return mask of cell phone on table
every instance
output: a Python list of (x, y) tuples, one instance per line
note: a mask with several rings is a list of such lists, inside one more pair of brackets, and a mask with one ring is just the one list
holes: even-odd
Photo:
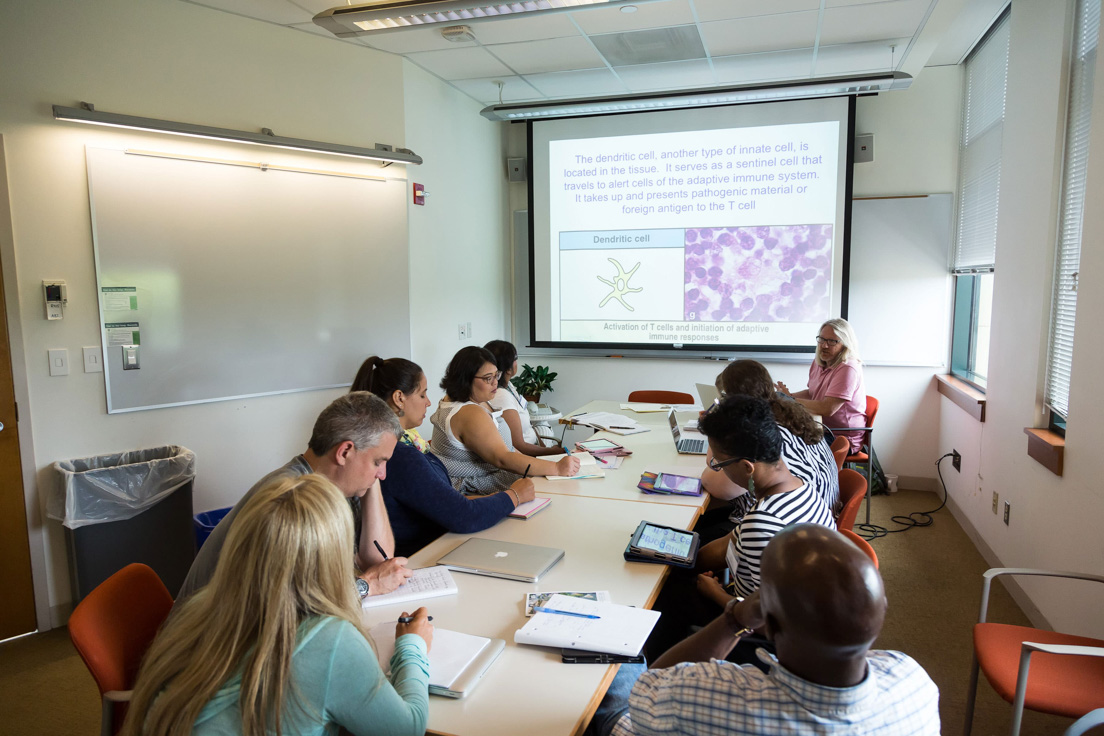
[(588, 664), (640, 663), (645, 663), (645, 659), (642, 653), (634, 656), (605, 653), (567, 648), (561, 648), (561, 659), (563, 663)]
[(608, 439), (602, 438), (581, 441), (576, 443), (577, 448), (593, 454), (603, 454), (626, 450), (623, 446)]
[(629, 544), (629, 552), (635, 556), (682, 565), (692, 565), (695, 561), (701, 539), (697, 533), (644, 521), (641, 521), (634, 533)]

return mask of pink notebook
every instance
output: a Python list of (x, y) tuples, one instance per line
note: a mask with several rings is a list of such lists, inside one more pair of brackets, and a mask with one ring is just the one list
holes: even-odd
[(534, 515), (546, 507), (552, 499), (548, 497), (537, 497), (532, 501), (518, 505), (509, 515), (510, 518), (527, 519)]

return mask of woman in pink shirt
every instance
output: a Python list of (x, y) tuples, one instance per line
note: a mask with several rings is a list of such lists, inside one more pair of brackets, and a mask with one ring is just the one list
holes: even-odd
[(835, 434), (848, 437), (851, 444), (850, 453), (858, 452), (865, 436), (863, 431), (836, 431), (838, 427), (865, 427), (866, 395), (857, 339), (851, 326), (844, 319), (831, 319), (822, 324), (817, 339), (817, 351), (809, 372), (808, 389), (791, 394), (782, 381), (776, 385), (780, 391), (790, 395), (812, 413), (821, 415), (825, 426), (833, 429)]

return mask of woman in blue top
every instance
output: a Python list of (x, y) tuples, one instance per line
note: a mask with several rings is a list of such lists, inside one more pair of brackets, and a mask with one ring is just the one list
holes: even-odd
[(405, 432), (388, 463), (387, 476), (381, 480), (381, 488), (395, 539), (395, 555), (409, 556), (446, 532), (473, 533), (490, 527), (509, 514), (516, 506), (533, 499), (534, 487), (532, 480), (518, 479), (506, 490), (486, 496), (467, 497), (454, 488), (444, 466), (418, 432), (431, 402), (427, 395), (428, 383), (425, 374), (417, 364), (402, 358), (381, 359), (373, 355), (363, 363), (352, 385), (351, 391), (370, 391), (385, 400), (396, 413)]
[(319, 736), (341, 729), (358, 736), (383, 733), (414, 736), (425, 733), (428, 711), (428, 652), (433, 632), (424, 608), (417, 609), (410, 624), (398, 624), (390, 678), (385, 677), (362, 627), (352, 556), (353, 526), (346, 499), (330, 481), (319, 474), (277, 479), (257, 491), (242, 509), (232, 527), (211, 582), (174, 611), (143, 660), (122, 732), (124, 736), (242, 735)]

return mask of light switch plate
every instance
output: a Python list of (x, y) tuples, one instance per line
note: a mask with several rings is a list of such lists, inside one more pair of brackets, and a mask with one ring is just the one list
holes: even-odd
[(52, 349), (48, 350), (49, 362), (49, 370), (50, 376), (64, 376), (69, 374), (69, 368), (68, 353), (67, 349)]
[(84, 372), (88, 373), (103, 372), (103, 366), (101, 350), (99, 346), (83, 347)]
[(136, 370), (140, 369), (139, 345), (124, 345), (121, 346), (122, 352), (123, 370)]

